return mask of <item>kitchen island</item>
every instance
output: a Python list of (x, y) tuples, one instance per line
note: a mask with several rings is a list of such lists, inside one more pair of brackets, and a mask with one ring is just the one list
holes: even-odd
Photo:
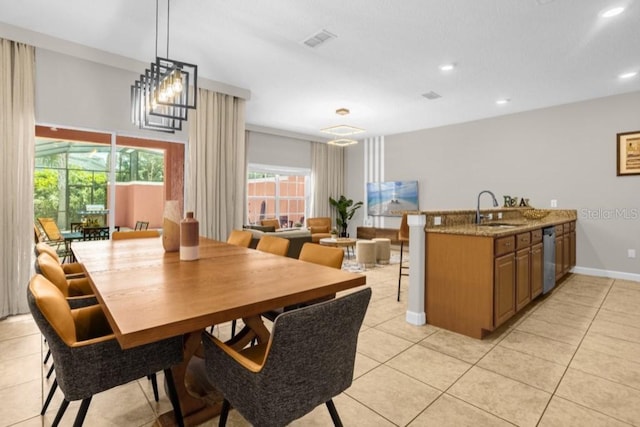
[(576, 230), (576, 210), (552, 210), (543, 218), (533, 220), (525, 218), (522, 214), (525, 209), (484, 210), (485, 215), (491, 214), (495, 219), (475, 225), (475, 211), (453, 211), (425, 212), (427, 218), (425, 248), (425, 307), (427, 323), (472, 337), (481, 339), (500, 326), (542, 294), (544, 275), (544, 253), (542, 241), (542, 230), (551, 227), (555, 233), (554, 250), (555, 270), (552, 274), (552, 281), (561, 281), (575, 264)]

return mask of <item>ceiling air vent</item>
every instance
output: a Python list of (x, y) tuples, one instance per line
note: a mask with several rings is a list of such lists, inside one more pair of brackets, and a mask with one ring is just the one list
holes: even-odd
[(320, 45), (327, 41), (337, 37), (336, 35), (331, 33), (328, 31), (323, 29), (310, 37), (303, 41), (304, 44), (312, 48), (315, 48)]
[(442, 97), (441, 95), (435, 92), (431, 91), (423, 94), (422, 95), (422, 96), (430, 100), (432, 100), (437, 99)]

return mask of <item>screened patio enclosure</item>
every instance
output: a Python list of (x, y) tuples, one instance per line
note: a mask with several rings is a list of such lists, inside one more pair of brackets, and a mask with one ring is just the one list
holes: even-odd
[[(157, 218), (143, 218), (159, 227), (164, 201), (164, 184), (165, 158), (163, 149), (118, 146), (113, 147), (109, 144), (36, 137), (36, 144), (34, 182), (34, 220), (39, 217), (50, 217), (54, 219), (61, 230), (70, 230), (72, 224), (86, 224), (98, 226), (108, 226), (111, 217), (115, 226), (132, 227), (135, 220), (136, 205), (143, 206), (147, 213), (137, 215), (159, 217)], [(115, 192), (110, 191), (109, 182), (115, 182)], [(112, 209), (116, 209), (115, 215), (109, 215)]]

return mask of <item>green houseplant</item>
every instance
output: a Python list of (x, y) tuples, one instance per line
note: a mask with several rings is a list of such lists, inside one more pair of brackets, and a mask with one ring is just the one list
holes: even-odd
[(348, 222), (353, 216), (357, 209), (358, 209), (362, 206), (363, 202), (361, 201), (354, 203), (353, 199), (348, 199), (342, 194), (338, 200), (329, 197), (330, 204), (336, 208), (338, 215), (336, 222), (341, 229), (341, 236), (346, 238), (347, 234), (347, 228)]

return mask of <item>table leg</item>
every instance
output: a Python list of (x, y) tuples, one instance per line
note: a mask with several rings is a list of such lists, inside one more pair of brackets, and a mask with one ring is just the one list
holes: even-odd
[[(195, 331), (186, 335), (184, 339), (184, 355), (182, 363), (172, 368), (173, 375), (185, 426), (196, 426), (220, 414), (223, 397), (207, 382), (202, 350), (201, 337), (202, 331)], [(240, 349), (245, 347), (253, 338), (257, 338), (259, 343), (269, 341), (270, 332), (265, 326), (260, 316), (253, 316), (242, 319), (246, 326), (233, 338), (234, 342), (233, 347)], [(159, 416), (158, 421), (159, 426), (176, 426), (175, 419), (172, 411)]]
[[(190, 390), (189, 385), (195, 382), (189, 371), (189, 364), (193, 358), (197, 358), (196, 353), (199, 349), (201, 345), (201, 331), (195, 331), (185, 336), (184, 345), (184, 357), (182, 362), (178, 365), (173, 367), (172, 370), (185, 426), (195, 426), (215, 417), (220, 413), (222, 401), (216, 402), (202, 400), (205, 396), (194, 395), (193, 390)], [(161, 426), (176, 426), (173, 411), (158, 416), (157, 424)]]

